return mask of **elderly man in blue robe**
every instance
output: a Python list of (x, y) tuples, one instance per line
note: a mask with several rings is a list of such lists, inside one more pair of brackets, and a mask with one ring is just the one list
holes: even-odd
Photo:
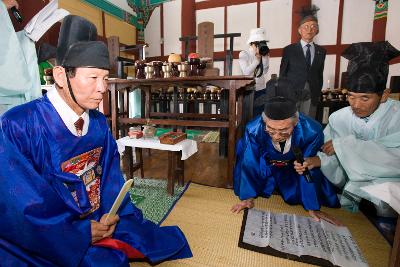
[(323, 143), (322, 127), (314, 120), (296, 111), (296, 103), (291, 97), (293, 90), (291, 83), (286, 79), (278, 80), (270, 80), (267, 84), (267, 99), (263, 113), (248, 124), (246, 128), (244, 137), (238, 142), (236, 163), (234, 173), (234, 191), (241, 201), (232, 207), (232, 212), (238, 212), (245, 208), (252, 208), (256, 197), (270, 197), (274, 190), (278, 190), (286, 202), (291, 205), (298, 204), (303, 205), (304, 209), (308, 211), (311, 216), (317, 220), (324, 219), (335, 224), (341, 224), (338, 220), (319, 210), (321, 205), (332, 207), (340, 207), (334, 188), (318, 168), (313, 169), (306, 177), (297, 173), (294, 168), (295, 155), (293, 149), (298, 148), (305, 157), (315, 156)]
[(0, 186), (0, 266), (120, 266), (128, 267), (131, 260), (139, 259), (157, 263), (167, 260), (190, 257), (192, 254), (185, 237), (177, 226), (161, 227), (143, 218), (142, 212), (131, 203), (129, 197), (125, 197), (117, 215), (107, 216), (124, 182), (120, 169), (119, 155), (116, 143), (112, 136), (105, 117), (97, 109), (107, 86), (107, 80), (110, 67), (108, 50), (103, 42), (97, 40), (97, 29), (92, 23), (79, 16), (67, 16), (62, 22), (57, 50), (57, 66), (52, 70), (56, 85), (44, 97), (10, 109), (1, 118), (0, 143), (0, 158), (2, 165), (0, 172), (2, 179)]
[[(303, 165), (296, 164), (296, 168), (301, 174), (305, 166), (309, 169), (320, 167), (322, 171), (331, 182), (343, 190), (340, 200), (342, 205), (351, 211), (357, 211), (360, 200), (364, 199), (374, 202), (377, 211), (377, 215), (386, 217), (394, 215), (392, 210), (383, 202), (371, 196), (361, 188), (369, 185), (391, 181), (400, 181), (400, 102), (389, 98), (390, 90), (386, 88), (388, 69), (387, 62), (400, 53), (386, 42), (379, 43), (360, 43), (351, 46), (349, 50), (355, 52), (359, 57), (353, 57), (349, 63), (349, 88), (348, 99), (350, 106), (333, 113), (329, 118), (329, 123), (324, 130), (325, 138), (325, 143), (317, 156), (306, 159)], [(368, 59), (375, 59), (369, 63)]]

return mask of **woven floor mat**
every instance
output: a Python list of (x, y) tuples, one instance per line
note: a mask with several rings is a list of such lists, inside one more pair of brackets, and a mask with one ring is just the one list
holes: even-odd
[[(156, 266), (207, 266), (268, 267), (310, 266), (310, 265), (271, 256), (239, 248), (238, 243), (243, 214), (231, 214), (230, 209), (238, 200), (232, 190), (203, 186), (192, 183), (162, 225), (179, 225), (188, 240), (193, 253), (193, 258), (166, 262)], [(341, 209), (333, 209), (323, 208), (322, 210), (336, 216), (348, 227), (371, 267), (388, 266), (390, 247), (386, 241), (361, 213), (353, 214)], [(269, 199), (259, 198), (255, 200), (255, 208), (259, 209), (307, 215), (301, 206), (291, 206), (283, 202), (281, 196), (273, 196)], [(145, 263), (132, 263), (131, 266), (151, 266)]]

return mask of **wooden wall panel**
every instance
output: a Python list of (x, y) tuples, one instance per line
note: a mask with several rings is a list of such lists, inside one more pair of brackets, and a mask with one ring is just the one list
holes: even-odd
[(105, 29), (106, 37), (115, 36), (119, 36), (119, 41), (124, 44), (131, 45), (136, 44), (136, 27), (133, 26), (114, 17), (110, 15), (106, 14), (105, 15)]
[(59, 7), (68, 10), (72, 15), (76, 15), (81, 16), (85, 18), (90, 21), (97, 27), (98, 35), (103, 35), (103, 30), (102, 32), (103, 27), (102, 18), (102, 11), (92, 6), (82, 2), (83, 1), (75, 0), (59, 0)]

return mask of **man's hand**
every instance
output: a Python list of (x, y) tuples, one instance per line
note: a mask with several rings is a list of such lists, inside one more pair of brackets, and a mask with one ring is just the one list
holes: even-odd
[(254, 201), (251, 197), (251, 199), (244, 200), (239, 203), (234, 205), (231, 209), (231, 212), (235, 213), (239, 213), (242, 210), (246, 208), (250, 208), (249, 209), (254, 207)]
[(308, 210), (309, 214), (314, 220), (319, 222), (322, 219), (337, 226), (343, 226), (343, 224), (337, 219), (322, 211), (318, 211)]
[(298, 163), (300, 162), (294, 161), (294, 168), (298, 174), (302, 175), (306, 169), (307, 167), (309, 171), (310, 170), (314, 168), (322, 166), (321, 165), (320, 157), (316, 156), (315, 157), (305, 158), (303, 164)]
[(7, 9), (11, 9), (10, 8), (15, 6), (18, 10), (19, 7), (18, 2), (15, 0), (2, 0), (5, 5)]
[(112, 236), (112, 235), (119, 220), (119, 215), (111, 216), (106, 223), (105, 219), (107, 216), (107, 214), (104, 214), (100, 220), (100, 222), (98, 222), (93, 220), (92, 219), (91, 224), (92, 244), (104, 238)]
[(330, 140), (326, 142), (322, 147), (322, 151), (329, 156), (333, 155), (334, 153), (335, 155), (335, 152), (332, 140)]

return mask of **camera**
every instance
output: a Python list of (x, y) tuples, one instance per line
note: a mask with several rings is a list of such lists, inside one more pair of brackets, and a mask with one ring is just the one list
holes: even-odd
[(257, 49), (258, 47), (259, 53), (262, 56), (266, 56), (269, 52), (270, 50), (266, 42), (266, 41), (255, 42)]

